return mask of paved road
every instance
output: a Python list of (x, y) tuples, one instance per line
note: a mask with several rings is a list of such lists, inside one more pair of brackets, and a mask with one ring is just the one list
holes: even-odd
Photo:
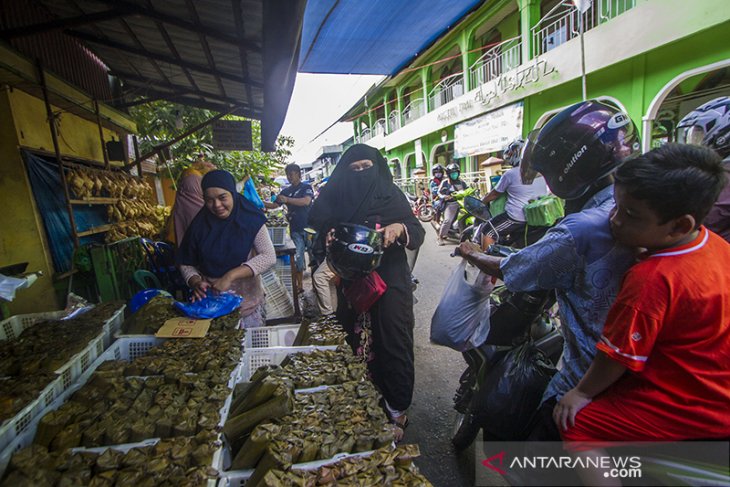
[[(410, 425), (405, 436), (405, 442), (419, 444), (422, 456), (416, 463), (424, 475), (437, 487), (464, 487), (474, 485), (476, 467), (483, 468), (477, 463), (475, 450), (479, 451), (479, 460), (486, 458), (481, 447), (481, 438), (469, 449), (457, 455), (450, 442), (455, 418), (452, 399), (465, 364), (461, 354), (448, 348), (431, 344), (429, 338), (431, 317), (440, 299), (446, 282), (458, 260), (449, 256), (456, 244), (436, 245), (436, 234), (430, 224), (423, 224), (426, 229), (426, 240), (420, 251), (414, 272), (420, 282), (416, 295), (418, 302), (415, 306), (415, 326), (416, 384), (413, 402), (409, 411)], [(508, 485), (496, 474), (489, 478), (489, 485)], [(480, 472), (480, 479), (485, 476)]]

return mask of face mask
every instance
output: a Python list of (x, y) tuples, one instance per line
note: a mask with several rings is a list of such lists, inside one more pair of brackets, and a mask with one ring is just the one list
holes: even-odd
[(443, 177), (443, 173), (439, 172), (438, 172), (434, 174), (434, 177), (440, 179)]
[(459, 172), (451, 172), (449, 175), (451, 179), (458, 179), (458, 178), (460, 174)]

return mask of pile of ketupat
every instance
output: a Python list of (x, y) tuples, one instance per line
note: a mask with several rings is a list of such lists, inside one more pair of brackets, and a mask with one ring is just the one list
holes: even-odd
[(396, 485), (406, 487), (426, 487), (432, 484), (421, 474), (413, 463), (413, 459), (421, 455), (417, 445), (401, 445), (396, 447), (388, 446), (379, 449), (366, 457), (351, 457), (313, 469), (269, 470), (259, 484), (268, 487), (335, 485), (343, 487), (379, 487), (387, 485)]
[(89, 342), (103, 332), (103, 324), (108, 320), (125, 304), (117, 301), (98, 305), (77, 317), (67, 320), (48, 320), (37, 323), (27, 328), (15, 339), (0, 342), (0, 375), (3, 379), (0, 383), (0, 421), (10, 418), (28, 404), (38, 397), (39, 393), (57, 377), (53, 372), (66, 364), (76, 354), (88, 346)]
[(68, 449), (51, 453), (44, 446), (34, 445), (22, 450), (13, 456), (8, 467), (9, 474), (1, 484), (16, 487), (47, 486), (70, 487), (82, 486), (97, 487), (129, 486), (142, 487), (162, 486), (175, 487), (196, 487), (206, 485), (208, 479), (217, 475), (208, 465), (212, 463), (213, 454), (217, 447), (217, 433), (202, 432), (193, 437), (180, 437), (161, 441), (154, 445), (133, 448), (126, 451), (109, 448), (102, 452), (74, 451)]
[[(40, 462), (46, 455), (51, 455), (53, 459), (66, 458), (70, 448), (115, 445), (155, 438), (174, 439), (185, 448), (168, 449), (175, 454), (171, 460), (181, 459), (175, 468), (169, 467), (166, 456), (147, 455), (157, 470), (149, 474), (156, 483), (148, 482), (142, 485), (182, 485), (170, 481), (170, 476), (183, 478), (186, 471), (193, 470), (189, 480), (216, 475), (209, 470), (214, 452), (221, 445), (217, 441), (220, 411), (231, 392), (228, 386), (231, 375), (240, 362), (243, 330), (209, 332), (205, 338), (191, 340), (170, 340), (149, 350), (147, 354), (132, 361), (108, 361), (100, 366), (85, 385), (73, 394), (60, 408), (45, 415), (39, 422), (33, 445), (16, 453), (11, 461), (6, 478), (16, 481), (46, 475), (50, 478), (60, 475), (61, 480), (55, 485), (115, 485), (107, 482), (108, 478), (138, 478), (136, 473), (129, 473), (130, 465), (122, 461), (114, 468), (91, 467), (82, 469), (81, 473), (68, 473), (64, 461)], [(32, 457), (35, 452), (43, 455), (36, 464), (37, 472), (18, 471), (16, 458)], [(73, 483), (80, 475), (91, 478), (89, 482)], [(199, 485), (191, 480), (184, 485)]]
[(304, 321), (295, 340), (295, 345), (316, 345), (320, 346), (331, 345), (340, 345), (345, 344), (346, 333), (335, 316), (326, 316), (309, 322)]
[[(155, 334), (164, 324), (169, 319), (185, 316), (183, 312), (178, 309), (174, 306), (174, 298), (167, 296), (158, 295), (153, 298), (133, 314), (126, 319), (122, 326), (122, 333), (130, 335), (136, 335), (140, 334), (149, 335)], [(235, 309), (232, 313), (213, 319), (209, 330), (214, 331), (229, 330), (233, 330), (237, 328), (240, 320), (240, 311)]]

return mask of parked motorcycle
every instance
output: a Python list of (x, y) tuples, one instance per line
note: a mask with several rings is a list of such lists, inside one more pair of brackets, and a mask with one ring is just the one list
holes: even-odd
[[(474, 441), (480, 430), (484, 431), (485, 440), (517, 441), (526, 438), (530, 414), (537, 410), (543, 393), (550, 379), (556, 370), (555, 366), (562, 353), (563, 343), (559, 322), (554, 312), (555, 291), (511, 292), (504, 286), (496, 286), (490, 296), (490, 330), (486, 340), (481, 346), (463, 353), (467, 365), (454, 398), (454, 407), (458, 413), (452, 441), (457, 450), (465, 449)], [(507, 256), (515, 249), (493, 244), (487, 251), (488, 255)]]
[(420, 221), (425, 222), (432, 221), (435, 211), (431, 203), (428, 191), (424, 189), (422, 195), (418, 197), (406, 192), (406, 196), (410, 203), (414, 214)]
[[(478, 189), (474, 187), (470, 187), (460, 191), (455, 192), (451, 195), (457, 203), (458, 201), (460, 208), (457, 215), (448, 231), (447, 237), (459, 241), (464, 241), (463, 235), (465, 230), (473, 226), (475, 221), (473, 216), (465, 206), (465, 200), (468, 196), (473, 198), (475, 194), (478, 194)], [(441, 223), (432, 218), (431, 224), (438, 233)]]

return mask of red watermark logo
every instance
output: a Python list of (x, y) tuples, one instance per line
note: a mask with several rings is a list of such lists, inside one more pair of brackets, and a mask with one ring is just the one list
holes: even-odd
[(494, 459), (499, 461), (500, 468), (503, 464), (505, 454), (505, 450), (501, 452), (486, 459), (482, 461), (482, 465), (496, 472), (501, 475), (505, 475), (507, 471), (505, 471), (491, 463)]

